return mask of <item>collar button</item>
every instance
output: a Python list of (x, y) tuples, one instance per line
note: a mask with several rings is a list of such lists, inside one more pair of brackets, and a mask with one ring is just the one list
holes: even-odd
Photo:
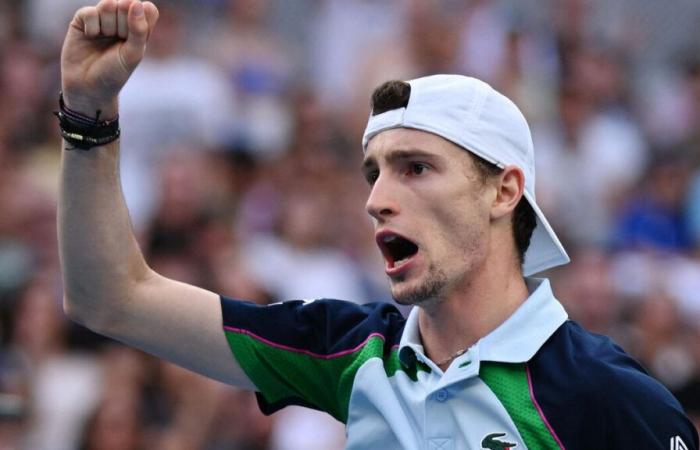
[(439, 402), (444, 402), (448, 399), (449, 395), (447, 389), (440, 389), (435, 395), (436, 400)]

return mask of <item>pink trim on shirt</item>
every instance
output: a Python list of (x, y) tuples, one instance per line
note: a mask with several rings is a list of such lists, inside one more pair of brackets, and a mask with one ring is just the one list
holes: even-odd
[(561, 450), (565, 450), (565, 447), (550, 424), (535, 397), (532, 381), (531, 373), (529, 368), (527, 364), (525, 366), (526, 370), (528, 385), (531, 399), (537, 410), (541, 418), (545, 424), (551, 434), (559, 446)]
[(287, 351), (303, 354), (317, 358), (324, 359), (333, 359), (353, 353), (357, 351), (367, 344), (368, 341), (373, 337), (378, 337), (385, 341), (385, 337), (378, 333), (372, 333), (360, 344), (354, 348), (326, 355), (315, 353), (308, 350), (296, 348), (273, 342), (258, 335), (248, 330), (229, 326), (224, 326), (224, 330), (249, 336), (269, 346)]

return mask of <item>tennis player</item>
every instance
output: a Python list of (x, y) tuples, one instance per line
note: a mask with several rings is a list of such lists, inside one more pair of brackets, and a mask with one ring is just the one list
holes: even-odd
[(358, 305), (337, 300), (291, 301), (260, 307), (162, 277), (148, 267), (134, 238), (119, 183), (118, 94), (140, 62), (159, 13), (153, 3), (134, 0), (102, 0), (95, 6), (84, 7), (75, 14), (65, 41), (61, 61), (63, 94), (58, 115), (64, 144), (59, 211), (59, 233), (67, 315), (94, 330), (221, 381), (256, 391), (261, 409), (267, 414), (292, 403), (326, 411), (347, 425), (347, 449), (461, 450), (466, 449), (698, 449), (698, 435), (673, 396), (609, 339), (589, 333), (570, 320), (545, 279), (530, 278), (531, 274), (568, 262), (566, 253), (535, 201), (534, 153), (529, 127), (514, 103), (479, 80), (457, 75), (437, 75), (414, 80), (385, 82), (372, 95), (372, 111), (363, 140), (365, 156), (362, 171), (372, 189), (366, 207), (375, 224), (377, 245), (383, 256), (395, 300), (416, 306), (405, 320), (391, 304)]

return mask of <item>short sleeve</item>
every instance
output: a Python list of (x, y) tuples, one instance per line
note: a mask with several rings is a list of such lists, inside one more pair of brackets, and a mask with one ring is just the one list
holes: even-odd
[(560, 447), (569, 450), (655, 449), (698, 450), (698, 435), (692, 423), (686, 416), (680, 404), (662, 384), (647, 374), (641, 366), (608, 338), (587, 332), (575, 322), (567, 321), (552, 336), (528, 364), (531, 376), (531, 393), (542, 417), (561, 443)]
[(347, 420), (349, 400), (355, 373), (370, 358), (388, 358), (392, 348), (397, 346), (405, 320), (393, 305), (382, 303), (359, 305), (339, 300), (291, 301), (265, 306), (221, 297), (223, 328), (234, 357), (258, 390), (258, 399), (261, 410), (268, 415), (287, 405), (302, 405), (327, 412), (343, 423)]
[(608, 448), (612, 449), (623, 448), (638, 448), (682, 450), (698, 450), (698, 435), (692, 422), (688, 419), (679, 403), (663, 385), (650, 377), (638, 372), (631, 372), (626, 376), (611, 380), (611, 385), (615, 387), (615, 392), (606, 401), (607, 432)]

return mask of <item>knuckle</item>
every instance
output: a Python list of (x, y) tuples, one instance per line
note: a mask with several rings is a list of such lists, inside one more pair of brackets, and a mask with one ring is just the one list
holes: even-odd
[(103, 0), (96, 7), (100, 15), (104, 15), (109, 14), (114, 14), (117, 10), (117, 4), (116, 0)]
[(124, 13), (128, 12), (130, 6), (132, 2), (130, 1), (132, 0), (122, 0), (118, 2), (118, 8), (120, 12)]
[(144, 8), (148, 7), (152, 12), (153, 17), (157, 20), (158, 19), (160, 15), (160, 11), (159, 10), (155, 5), (155, 4), (149, 1), (150, 2), (144, 2)]
[(90, 16), (92, 11), (94, 10), (96, 11), (95, 7), (91, 6), (87, 6), (81, 8), (76, 11), (75, 16), (76, 18), (80, 18), (84, 19)]

